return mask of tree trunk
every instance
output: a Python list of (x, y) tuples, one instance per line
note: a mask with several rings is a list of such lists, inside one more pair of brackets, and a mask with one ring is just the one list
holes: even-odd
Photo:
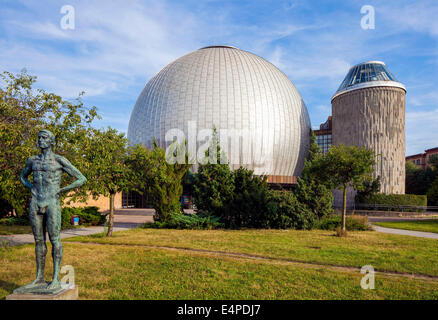
[(343, 235), (346, 231), (346, 218), (347, 200), (347, 185), (344, 185), (343, 196), (343, 205), (342, 222), (342, 230), (341, 228)]
[(108, 220), (108, 230), (106, 236), (112, 236), (114, 221), (114, 194), (111, 193), (110, 196), (110, 210)]

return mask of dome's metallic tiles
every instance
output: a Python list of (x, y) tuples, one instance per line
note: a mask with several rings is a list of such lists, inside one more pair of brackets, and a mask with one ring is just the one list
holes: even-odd
[(332, 100), (339, 95), (349, 91), (371, 87), (378, 87), (382, 86), (397, 87), (406, 90), (405, 86), (399, 82), (393, 74), (389, 71), (384, 62), (378, 61), (370, 61), (362, 63), (352, 66), (338, 89), (332, 98)]
[[(189, 53), (166, 66), (149, 81), (139, 96), (132, 112), (128, 130), (128, 138), (131, 144), (143, 143), (150, 148), (154, 137), (161, 147), (166, 147), (165, 134), (169, 129), (181, 128), (188, 137), (188, 121), (195, 121), (198, 129), (210, 129), (214, 126), (218, 129), (248, 129), (253, 133), (258, 132), (264, 138), (252, 137), (249, 143), (251, 150), (257, 153), (259, 149), (269, 150), (270, 161), (265, 162), (263, 166), (251, 164), (243, 165), (254, 170), (256, 174), (262, 174), (282, 176), (295, 176), (300, 174), (309, 145), (310, 122), (306, 107), (298, 91), (286, 75), (269, 62), (251, 53), (229, 46), (211, 46)], [(233, 164), (232, 168), (237, 168), (240, 164)]]

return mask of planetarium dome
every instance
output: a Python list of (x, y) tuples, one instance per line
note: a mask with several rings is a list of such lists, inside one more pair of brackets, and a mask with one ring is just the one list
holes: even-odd
[(242, 165), (258, 174), (268, 175), (268, 181), (290, 183), (292, 178), (300, 174), (308, 151), (310, 140), (309, 135), (311, 127), (307, 109), (301, 96), (289, 78), (272, 64), (255, 54), (229, 46), (209, 46), (184, 55), (166, 66), (151, 79), (139, 95), (131, 115), (128, 130), (128, 138), (131, 144), (143, 143), (148, 147), (152, 146), (154, 137), (161, 147), (166, 148), (170, 142), (165, 140), (166, 131), (177, 128), (181, 130), (189, 137), (189, 126), (196, 126), (196, 130), (216, 128), (219, 133), (223, 129), (249, 131), (252, 135), (241, 144), (252, 157), (250, 162), (233, 163), (230, 159), (230, 166), (235, 169)]

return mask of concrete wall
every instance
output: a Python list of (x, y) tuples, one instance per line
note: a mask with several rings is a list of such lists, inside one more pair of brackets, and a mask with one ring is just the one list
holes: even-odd
[[(109, 209), (109, 197), (100, 196), (99, 198), (95, 200), (91, 195), (90, 195), (86, 203), (80, 202), (73, 202), (65, 206), (76, 207), (97, 206), (101, 212), (108, 211)], [(115, 209), (118, 209), (122, 208), (122, 193), (117, 193), (115, 196), (114, 201), (114, 205)], [(68, 201), (68, 197), (64, 202)]]
[(374, 177), (381, 176), (381, 192), (388, 193), (405, 194), (405, 90), (394, 87), (372, 87), (349, 91), (336, 97), (332, 101), (332, 141), (334, 145), (344, 144), (372, 148), (376, 154), (380, 155), (377, 159), (378, 163), (375, 167)]

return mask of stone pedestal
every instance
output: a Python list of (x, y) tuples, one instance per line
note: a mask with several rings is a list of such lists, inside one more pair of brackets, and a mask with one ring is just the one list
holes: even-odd
[(77, 300), (78, 298), (78, 286), (74, 286), (73, 288), (68, 288), (63, 290), (58, 293), (54, 294), (47, 294), (27, 293), (15, 293), (11, 294), (6, 297), (6, 300)]

